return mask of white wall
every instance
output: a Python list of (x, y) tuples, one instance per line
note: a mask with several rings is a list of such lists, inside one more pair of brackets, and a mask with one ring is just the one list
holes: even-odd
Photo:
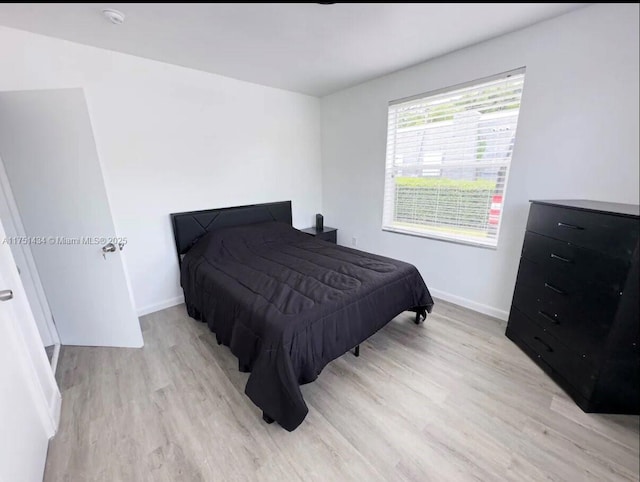
[[(168, 214), (172, 212), (251, 203), (293, 199), (295, 226), (310, 226), (321, 204), (327, 225), (339, 227), (339, 242), (347, 245), (355, 234), (360, 248), (415, 262), (435, 294), (504, 318), (510, 303), (530, 198), (585, 198), (638, 203), (638, 5), (595, 5), (322, 98), (322, 169), (320, 162), (320, 102), (315, 98), (7, 28), (0, 27), (0, 90), (84, 88), (118, 235), (130, 238), (124, 253), (137, 310), (149, 312), (180, 301), (178, 274)], [(381, 231), (387, 102), (523, 66), (528, 70), (498, 249), (494, 251)]]
[(179, 287), (177, 262), (168, 213), (227, 206), (285, 200), (293, 200), (293, 224), (299, 227), (311, 226), (321, 204), (320, 127), (318, 99), (180, 67), (7, 28), (0, 27), (0, 91), (80, 87), (84, 89), (117, 233), (128, 238), (129, 243), (123, 252), (137, 310), (141, 313), (153, 311), (180, 302), (182, 294)]
[[(358, 248), (410, 261), (418, 267), (434, 295), (505, 319), (509, 310), (525, 230), (529, 199), (585, 198), (637, 204), (639, 196), (639, 47), (638, 4), (591, 6), (533, 26), (444, 56), (408, 69), (342, 91), (322, 99), (323, 212), (326, 224), (339, 228), (339, 244), (350, 244), (353, 236), (358, 236)], [(385, 156), (387, 105), (389, 101), (469, 81), (522, 66), (527, 68), (516, 142), (506, 195), (501, 233), (497, 251), (381, 231)]]

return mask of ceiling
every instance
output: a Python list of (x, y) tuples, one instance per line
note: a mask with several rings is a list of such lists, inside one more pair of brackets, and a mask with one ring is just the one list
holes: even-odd
[[(346, 4), (321, 5), (316, 3), (294, 4), (163, 4), (159, 3), (59, 4), (0, 4), (0, 24), (33, 32), (201, 70), (256, 83), (317, 96), (322, 96), (455, 50), (532, 24), (581, 7), (586, 4)], [(115, 8), (126, 14), (124, 25), (113, 25), (100, 14), (103, 8)]]

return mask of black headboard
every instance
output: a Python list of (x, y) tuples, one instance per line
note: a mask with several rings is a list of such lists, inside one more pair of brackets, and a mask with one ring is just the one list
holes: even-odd
[(283, 222), (292, 225), (292, 215), (291, 200), (279, 202), (214, 209), (170, 214), (179, 262), (184, 254), (191, 248), (200, 237), (213, 230), (227, 227), (273, 221)]

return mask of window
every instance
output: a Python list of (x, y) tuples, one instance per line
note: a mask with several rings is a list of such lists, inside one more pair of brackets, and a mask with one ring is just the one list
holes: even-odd
[(498, 237), (508, 173), (513, 149), (524, 81), (524, 69), (510, 72), (464, 85), (393, 102), (389, 105), (383, 224), (383, 230), (491, 247), (497, 246)]

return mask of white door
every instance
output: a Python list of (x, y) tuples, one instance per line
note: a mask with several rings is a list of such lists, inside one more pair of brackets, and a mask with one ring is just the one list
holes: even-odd
[[(82, 89), (55, 89), (34, 91), (0, 92), (0, 153), (38, 271), (63, 345), (139, 347), (143, 344), (139, 323), (134, 311), (115, 232), (86, 102)], [(102, 252), (105, 245), (112, 251)]]
[[(41, 481), (43, 475), (49, 438), (55, 433), (59, 411), (60, 395), (51, 371), (32, 316), (8, 245), (0, 243), (0, 468), (0, 481)], [(4, 232), (0, 223), (0, 237), (4, 239)]]

